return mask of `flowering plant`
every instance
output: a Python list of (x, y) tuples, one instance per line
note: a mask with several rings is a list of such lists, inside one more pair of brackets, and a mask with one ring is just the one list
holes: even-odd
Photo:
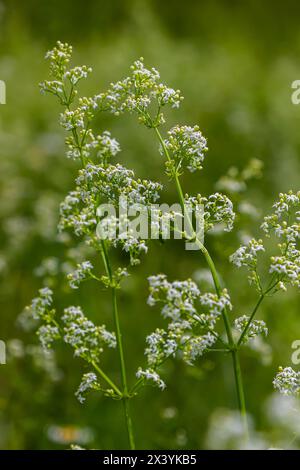
[[(91, 68), (85, 66), (69, 68), (72, 46), (58, 42), (55, 48), (45, 56), (50, 62), (51, 80), (41, 83), (41, 90), (57, 97), (64, 110), (60, 116), (60, 124), (66, 131), (67, 157), (77, 161), (79, 168), (74, 188), (61, 203), (59, 229), (73, 232), (75, 236), (89, 245), (103, 260), (104, 273), (98, 273), (90, 260), (83, 260), (67, 277), (71, 288), (78, 289), (81, 283), (93, 279), (112, 292), (112, 310), (115, 327), (113, 332), (108, 331), (105, 325), (95, 325), (78, 305), (67, 307), (61, 316), (53, 306), (53, 292), (47, 287), (42, 289), (23, 314), (41, 322), (37, 332), (43, 347), (47, 350), (53, 346), (54, 341), (62, 340), (74, 348), (74, 355), (82, 358), (91, 369), (84, 375), (75, 396), (83, 403), (88, 392), (94, 390), (123, 403), (130, 448), (136, 447), (129, 402), (149, 380), (162, 390), (167, 387), (160, 369), (165, 361), (175, 356), (188, 364), (193, 364), (206, 352), (213, 351), (228, 354), (231, 358), (238, 402), (245, 440), (248, 432), (246, 407), (239, 354), (240, 348), (259, 335), (267, 336), (268, 330), (265, 322), (254, 318), (263, 300), (276, 292), (286, 290), (288, 285), (300, 287), (300, 254), (298, 247), (300, 228), (300, 192), (281, 194), (272, 214), (266, 217), (262, 225), (262, 238), (249, 240), (230, 256), (230, 261), (238, 268), (246, 268), (250, 282), (258, 293), (257, 303), (250, 314), (231, 319), (231, 314), (234, 310), (228, 290), (222, 285), (214, 262), (203, 240), (193, 226), (193, 217), (199, 204), (203, 207), (203, 233), (218, 229), (229, 231), (233, 229), (235, 218), (233, 204), (227, 195), (220, 192), (207, 196), (183, 194), (181, 179), (182, 173), (201, 170), (208, 149), (206, 140), (198, 126), (176, 125), (163, 137), (160, 129), (165, 123), (165, 110), (167, 106), (178, 108), (183, 98), (180, 92), (162, 84), (157, 69), (147, 69), (142, 58), (135, 62), (128, 77), (110, 85), (109, 89), (92, 97), (78, 97), (78, 83), (92, 72)], [(129, 275), (130, 267), (139, 263), (143, 254), (147, 253), (147, 241), (131, 231), (127, 237), (120, 233), (113, 237), (101, 237), (103, 217), (99, 204), (107, 203), (118, 206), (124, 197), (130, 205), (143, 204), (149, 212), (163, 190), (161, 183), (137, 178), (133, 171), (113, 161), (120, 151), (120, 145), (107, 130), (98, 135), (93, 128), (95, 116), (100, 112), (110, 112), (117, 116), (126, 112), (137, 115), (139, 122), (153, 132), (158, 142), (158, 150), (165, 161), (166, 174), (175, 186), (180, 207), (187, 216), (187, 230), (181, 230), (182, 239), (191, 241), (206, 261), (213, 281), (214, 291), (202, 291), (193, 280), (171, 280), (161, 273), (149, 277), (149, 307), (159, 306), (166, 325), (164, 329), (158, 328), (146, 337), (145, 362), (137, 369), (135, 381), (129, 387), (119, 311), (118, 294), (123, 278)], [(116, 349), (119, 357), (121, 384), (116, 384), (101, 366), (101, 355), (107, 347)], [(275, 387), (287, 393), (300, 391), (299, 374), (289, 369), (281, 370), (274, 382)], [(272, 236), (278, 239), (277, 251), (269, 260), (268, 272), (261, 268), (261, 258), (268, 250), (266, 240)], [(129, 255), (129, 266), (113, 267), (110, 254), (112, 249), (120, 249)], [(219, 189), (233, 182), (242, 186), (250, 176), (248, 168), (237, 182), (228, 176), (218, 183)], [(110, 230), (124, 221), (120, 216), (114, 215), (105, 219), (106, 228)], [(173, 220), (176, 214), (171, 212), (163, 215), (159, 212), (159, 218)], [(163, 227), (158, 223), (158, 237), (165, 235)]]

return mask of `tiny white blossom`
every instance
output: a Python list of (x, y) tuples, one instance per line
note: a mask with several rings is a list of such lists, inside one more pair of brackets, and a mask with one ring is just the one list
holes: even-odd
[(166, 388), (166, 384), (164, 382), (160, 377), (158, 373), (153, 370), (149, 369), (142, 370), (144, 369), (141, 368), (140, 367), (136, 373), (136, 377), (139, 378), (144, 378), (147, 380), (153, 381), (161, 390), (164, 390)]
[[(179, 126), (177, 125), (168, 132), (168, 137), (164, 142), (164, 144), (171, 156), (171, 161), (166, 162), (167, 168), (167, 172), (170, 176), (174, 176), (174, 171), (180, 172), (180, 169), (185, 167), (192, 172), (201, 169), (205, 157), (204, 153), (208, 150), (206, 140), (197, 126), (192, 127), (188, 126)], [(163, 152), (162, 147), (159, 151)]]
[(82, 263), (78, 264), (77, 265), (76, 270), (75, 270), (67, 276), (69, 281), (70, 287), (73, 289), (77, 289), (82, 281), (83, 281), (89, 278), (92, 270), (93, 270), (93, 266), (91, 262), (89, 261), (83, 261)]
[(192, 209), (201, 205), (204, 207), (204, 230), (208, 231), (215, 227), (216, 225), (221, 224), (224, 226), (224, 231), (228, 232), (232, 230), (235, 218), (235, 215), (232, 202), (227, 196), (220, 193), (216, 193), (206, 197), (199, 195), (190, 197), (186, 196), (185, 199), (185, 204)]
[[(262, 320), (252, 320), (245, 335), (244, 334), (243, 342), (245, 343), (250, 339), (254, 338), (259, 335), (267, 336), (268, 334), (268, 329), (265, 322)], [(249, 321), (249, 316), (245, 315), (244, 315), (234, 320), (234, 326), (236, 330), (242, 333), (247, 325)]]
[(59, 329), (57, 326), (49, 325), (51, 324), (45, 324), (47, 325), (43, 325), (38, 329), (37, 334), (39, 338), (42, 348), (47, 351), (51, 348), (53, 341), (54, 341), (60, 338), (60, 334)]
[(74, 348), (74, 355), (82, 357), (88, 361), (93, 361), (98, 362), (100, 354), (103, 352), (103, 346), (106, 345), (111, 348), (116, 348), (116, 338), (114, 333), (107, 331), (105, 325), (97, 326), (84, 315), (80, 307), (71, 306), (65, 309), (62, 319), (64, 323), (64, 341), (69, 344)]
[(273, 381), (274, 388), (284, 395), (299, 395), (300, 389), (300, 372), (296, 372), (290, 367), (283, 368), (281, 366), (278, 373)]
[(82, 378), (82, 380), (75, 394), (80, 403), (84, 403), (86, 399), (86, 394), (91, 391), (94, 390), (100, 390), (100, 385), (97, 378), (96, 374), (92, 372), (88, 372), (90, 373), (85, 373)]

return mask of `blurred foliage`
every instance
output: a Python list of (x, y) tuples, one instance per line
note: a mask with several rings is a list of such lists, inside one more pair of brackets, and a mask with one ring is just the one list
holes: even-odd
[[(63, 448), (74, 442), (93, 448), (125, 448), (126, 444), (121, 405), (95, 395), (82, 407), (73, 395), (82, 375), (82, 364), (62, 345), (55, 356), (46, 361), (41, 354), (34, 334), (23, 332), (15, 321), (42, 283), (40, 265), (46, 257), (50, 272), (57, 272), (57, 306), (62, 308), (71, 303), (81, 303), (94, 319), (111, 324), (109, 299), (91, 283), (74, 294), (66, 288), (63, 274), (66, 267), (54, 259), (63, 260), (64, 248), (55, 235), (59, 202), (71, 188), (77, 165), (64, 157), (64, 136), (57, 123), (59, 110), (56, 101), (39, 94), (38, 83), (45, 78), (47, 71), (44, 55), (57, 39), (72, 43), (75, 50), (75, 63), (91, 65), (95, 71), (83, 87), (85, 94), (100, 92), (111, 82), (125, 76), (132, 61), (143, 55), (146, 64), (158, 67), (165, 82), (182, 90), (185, 100), (180, 110), (169, 113), (166, 129), (175, 123), (198, 124), (209, 141), (209, 151), (203, 170), (183, 182), (190, 192), (206, 194), (214, 190), (216, 182), (234, 165), (241, 171), (252, 158), (260, 158), (264, 164), (264, 177), (251, 182), (242, 199), (259, 207), (258, 215), (240, 221), (238, 234), (210, 237), (207, 242), (215, 257), (217, 266), (231, 293), (237, 315), (248, 313), (256, 298), (245, 279), (228, 264), (228, 257), (247, 233), (256, 235), (262, 213), (268, 210), (280, 190), (299, 189), (300, 151), (300, 108), (291, 104), (291, 83), (300, 77), (300, 34), (298, 23), (300, 4), (294, 0), (266, 2), (255, 0), (244, 2), (178, 0), (163, 2), (157, 0), (87, 1), (55, 0), (50, 2), (6, 0), (0, 2), (0, 77), (7, 85), (7, 105), (1, 106), (0, 131), (1, 242), (0, 257), (1, 286), (0, 291), (0, 337), (8, 344), (8, 364), (0, 367), (0, 448)], [(137, 443), (140, 448), (205, 448), (214, 438), (213, 430), (206, 436), (210, 416), (215, 427), (217, 408), (236, 408), (231, 365), (228, 358), (212, 354), (199, 361), (197, 367), (189, 367), (173, 362), (166, 369), (168, 388), (164, 393), (149, 386), (133, 403)], [(243, 353), (242, 362), (248, 407), (257, 429), (277, 442), (300, 444), (294, 424), (282, 426), (281, 417), (272, 420), (266, 411), (272, 392), (272, 380), (278, 365), (290, 364), (291, 342), (300, 337), (299, 300), (293, 291), (266, 301), (258, 317), (265, 319), (270, 329), (268, 344)], [(162, 245), (154, 244), (121, 293), (122, 323), (129, 373), (131, 377), (140, 361), (146, 335), (159, 323), (158, 312), (151, 311), (146, 304), (148, 275), (163, 271), (173, 278), (183, 279), (192, 275), (202, 282), (204, 262), (198, 254), (184, 251), (183, 244), (172, 242)], [(168, 190), (168, 200), (174, 200), (175, 194), (163, 172), (163, 165), (152, 133), (138, 125), (133, 117), (116, 118), (106, 115), (99, 118), (99, 129), (110, 129), (122, 146), (121, 158), (140, 175), (162, 181)], [(118, 378), (118, 359), (112, 354), (106, 361)]]

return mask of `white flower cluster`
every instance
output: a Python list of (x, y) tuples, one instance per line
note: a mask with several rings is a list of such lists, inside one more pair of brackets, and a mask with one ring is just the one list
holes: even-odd
[(77, 264), (76, 268), (72, 273), (68, 274), (67, 279), (68, 277), (70, 287), (73, 289), (78, 289), (81, 282), (90, 278), (93, 267), (92, 263), (89, 261), (84, 261), (81, 263)]
[[(68, 69), (72, 53), (72, 48), (66, 44), (58, 42), (56, 47), (46, 55), (50, 62), (51, 75), (55, 78), (56, 94), (66, 109), (60, 116), (61, 125), (70, 133), (66, 140), (68, 148), (67, 155), (70, 159), (80, 159), (83, 167), (76, 181), (77, 187), (68, 194), (61, 206), (60, 230), (72, 229), (77, 236), (87, 236), (87, 242), (99, 248), (99, 240), (96, 236), (96, 228), (101, 219), (97, 215), (97, 207), (104, 202), (110, 202), (117, 206), (120, 196), (127, 198), (129, 204), (142, 204), (147, 205), (157, 201), (162, 186), (157, 183), (145, 180), (135, 179), (133, 172), (118, 164), (114, 166), (109, 164), (109, 160), (121, 150), (119, 144), (106, 130), (100, 135), (94, 135), (91, 124), (97, 110), (105, 110), (115, 111), (114, 106), (119, 107), (119, 111), (131, 110), (135, 99), (134, 110), (143, 114), (146, 110), (148, 101), (156, 100), (158, 108), (157, 119), (161, 107), (167, 104), (178, 106), (180, 99), (179, 94), (160, 83), (158, 72), (153, 69), (148, 71), (140, 60), (132, 66), (132, 75), (123, 81), (111, 86), (111, 90), (93, 97), (81, 97), (78, 101), (78, 106), (75, 110), (70, 107), (76, 94), (76, 87), (80, 79), (85, 78), (91, 70), (85, 66)], [(131, 264), (137, 264), (141, 254), (147, 251), (146, 243), (129, 232), (127, 237), (119, 236), (114, 238), (113, 243), (129, 253)], [(112, 229), (119, 221), (115, 216), (110, 219), (106, 218), (105, 223), (110, 223)], [(46, 86), (42, 86), (44, 91), (52, 91)], [(71, 285), (76, 286), (77, 279)], [(97, 160), (97, 165), (93, 164)]]
[[(159, 73), (155, 68), (147, 69), (144, 65), (142, 57), (131, 66), (131, 75), (120, 81), (111, 84), (107, 92), (102, 95), (103, 105), (105, 108), (117, 115), (126, 111), (137, 113), (141, 122), (150, 127), (155, 127), (164, 122), (164, 118), (161, 110), (165, 105), (169, 105), (174, 108), (178, 108), (182, 99), (182, 97), (179, 90), (174, 90), (161, 83)], [(153, 103), (157, 106), (152, 119), (150, 115), (150, 107)]]
[(273, 232), (281, 241), (278, 245), (280, 255), (271, 258), (270, 272), (278, 274), (279, 288), (286, 290), (286, 286), (290, 284), (299, 288), (300, 286), (300, 252), (298, 248), (300, 233), (300, 192), (294, 193), (291, 191), (287, 193), (279, 195), (279, 200), (273, 205), (274, 213), (269, 216), (265, 217), (262, 228), (268, 237)]
[(270, 273), (277, 273), (280, 277), (281, 281), (279, 282), (279, 286), (282, 290), (286, 290), (286, 286), (288, 283), (299, 288), (300, 288), (300, 252), (292, 244), (287, 247), (285, 254), (282, 256), (271, 257)]
[[(262, 320), (252, 320), (248, 328), (246, 333), (243, 338), (243, 343), (245, 343), (250, 339), (254, 338), (259, 335), (267, 336), (268, 334), (268, 329), (265, 322)], [(234, 320), (234, 328), (238, 331), (242, 333), (248, 324), (249, 320), (249, 316), (245, 315), (244, 315)]]
[(68, 69), (68, 65), (70, 61), (72, 53), (72, 46), (58, 42), (56, 47), (47, 53), (46, 58), (50, 60), (50, 72), (55, 80), (42, 82), (40, 85), (42, 92), (49, 92), (57, 96), (66, 109), (60, 116), (60, 123), (63, 128), (70, 132), (70, 136), (67, 137), (66, 142), (68, 148), (67, 157), (75, 160), (80, 159), (84, 161), (89, 158), (95, 158), (102, 163), (106, 163), (110, 158), (115, 156), (120, 150), (119, 143), (106, 131), (99, 135), (94, 135), (90, 125), (96, 111), (102, 110), (104, 96), (100, 94), (93, 97), (80, 97), (78, 100), (78, 107), (70, 110), (70, 106), (73, 102), (77, 93), (77, 85), (80, 80), (87, 78), (88, 74), (92, 72), (91, 68), (84, 65)]
[[(120, 145), (116, 139), (112, 137), (109, 131), (105, 131), (101, 134), (95, 135), (90, 127), (90, 123), (94, 117), (95, 109), (99, 109), (97, 101), (93, 98), (80, 98), (78, 108), (73, 110), (68, 109), (60, 115), (60, 123), (63, 128), (70, 132), (70, 134), (66, 139), (66, 145), (68, 146), (67, 157), (74, 160), (81, 159), (86, 162), (89, 159), (93, 159), (98, 161), (102, 164), (106, 164), (111, 158), (116, 156), (120, 151)], [(74, 135), (74, 130), (77, 133)]]
[(68, 79), (73, 86), (76, 86), (79, 81), (85, 78), (87, 78), (88, 74), (92, 72), (92, 68), (84, 65), (82, 66), (77, 66), (71, 69), (66, 71), (64, 75), (64, 79)]
[(219, 297), (217, 294), (208, 292), (200, 295), (199, 300), (201, 307), (201, 311), (205, 312), (198, 315), (197, 319), (203, 327), (207, 327), (213, 329), (215, 325), (217, 320), (225, 309), (232, 310), (232, 306), (231, 302), (230, 297), (226, 289), (223, 289), (222, 293)]
[(37, 333), (42, 347), (45, 351), (49, 351), (54, 341), (60, 338), (60, 333), (59, 328), (55, 321), (55, 315), (56, 311), (52, 308), (53, 298), (53, 291), (46, 287), (39, 290), (39, 296), (33, 299), (31, 303), (21, 314), (18, 320), (21, 325), (24, 329), (30, 328), (32, 320), (36, 321), (38, 320), (44, 323), (38, 328)]
[(60, 205), (60, 221), (58, 227), (59, 231), (70, 229), (72, 229), (77, 237), (86, 234), (90, 234), (95, 232), (97, 222), (95, 202), (93, 199), (88, 202), (86, 194), (83, 202), (81, 193), (79, 188), (74, 191), (71, 191)]
[(274, 388), (284, 395), (299, 395), (300, 391), (300, 372), (293, 371), (293, 368), (289, 367), (284, 368), (280, 367), (278, 372), (273, 382)]
[(92, 372), (88, 372), (90, 373), (85, 373), (82, 378), (82, 380), (75, 394), (80, 403), (84, 403), (86, 399), (86, 395), (91, 391), (96, 390), (96, 391), (101, 390), (101, 387), (98, 381), (96, 374)]
[(53, 341), (60, 339), (60, 332), (58, 327), (54, 325), (49, 324), (45, 324), (45, 325), (40, 326), (38, 330), (37, 329), (37, 334), (42, 347), (45, 351), (49, 350), (51, 348)]
[(144, 370), (141, 368), (139, 368), (136, 374), (137, 379), (144, 378), (147, 380), (153, 381), (155, 385), (156, 385), (162, 390), (166, 389), (166, 385), (164, 381), (160, 378), (159, 374), (152, 369), (148, 369), (150, 368)]
[(129, 274), (126, 268), (119, 267), (114, 271), (112, 275), (112, 280), (109, 276), (105, 275), (101, 276), (100, 280), (104, 285), (106, 287), (112, 287), (119, 288), (121, 283), (123, 279), (129, 276)]
[(106, 166), (89, 164), (85, 168), (79, 171), (79, 176), (76, 180), (78, 187), (84, 196), (92, 195), (100, 201), (105, 199), (105, 201), (118, 203), (121, 196), (128, 199), (127, 204), (143, 204), (145, 205), (156, 202), (159, 198), (159, 192), (162, 188), (161, 184), (147, 180), (136, 179), (133, 171), (126, 168), (119, 164)]
[[(198, 288), (194, 282), (190, 280), (169, 282), (164, 274), (149, 277), (150, 293), (148, 300), (148, 305), (153, 306), (157, 304), (161, 305), (161, 315), (169, 320), (167, 329), (157, 329), (151, 334), (146, 339), (147, 346), (145, 350), (145, 354), (147, 359), (147, 371), (152, 373), (155, 372), (155, 376), (160, 380), (157, 370), (162, 363), (169, 357), (174, 356), (178, 353), (186, 363), (191, 364), (216, 342), (216, 337), (212, 331), (218, 319), (225, 308), (231, 309), (232, 308), (229, 296), (225, 289), (219, 298), (216, 294), (208, 293), (201, 294)], [(143, 377), (147, 378), (146, 370)], [(204, 332), (199, 335), (199, 329)], [(140, 368), (140, 374), (144, 370)]]
[(175, 321), (179, 320), (183, 314), (187, 314), (192, 315), (196, 313), (196, 310), (194, 306), (194, 301), (200, 296), (200, 292), (196, 284), (191, 280), (169, 282), (165, 274), (160, 274), (155, 276), (151, 276), (148, 278), (150, 287), (150, 294), (148, 298), (148, 305), (153, 306), (158, 302), (163, 304), (162, 315), (165, 318), (170, 318)]
[(49, 314), (50, 309), (52, 305), (53, 299), (53, 294), (52, 290), (46, 287), (39, 290), (39, 296), (33, 299), (30, 306), (26, 307), (27, 312), (29, 313), (34, 320), (38, 320), (45, 319)]
[(140, 264), (140, 258), (142, 254), (148, 252), (148, 248), (145, 241), (132, 235), (130, 233), (123, 239), (122, 235), (116, 238), (113, 242), (113, 246), (121, 246), (123, 250), (129, 254), (130, 258), (130, 263), (132, 266)]
[(76, 181), (77, 185), (76, 190), (69, 193), (60, 207), (60, 219), (59, 230), (72, 229), (77, 236), (88, 235), (89, 238), (97, 242), (95, 238), (97, 223), (100, 230), (105, 229), (106, 233), (111, 233), (116, 235), (111, 240), (114, 246), (119, 246), (130, 255), (131, 264), (135, 264), (139, 262), (139, 258), (142, 253), (147, 251), (147, 247), (145, 241), (134, 235), (133, 231), (127, 230), (124, 237), (124, 232), (116, 233), (116, 227), (120, 226), (128, 228), (129, 222), (128, 218), (124, 215), (122, 221), (116, 216), (106, 217), (102, 220), (97, 214), (98, 204), (108, 202), (113, 204), (116, 209), (123, 200), (127, 205), (127, 208), (142, 204), (150, 209), (150, 205), (156, 202), (159, 197), (159, 191), (163, 188), (160, 184), (147, 180), (135, 179), (134, 172), (125, 168), (121, 164), (104, 166), (102, 165), (94, 165), (89, 163), (85, 168), (79, 171), (79, 176)]
[[(50, 73), (54, 80), (46, 80), (40, 84), (40, 88), (43, 93), (48, 92), (53, 94), (59, 98), (62, 104), (66, 104), (69, 105), (73, 100), (76, 95), (76, 90), (74, 89), (80, 80), (87, 78), (88, 74), (93, 70), (85, 65), (81, 66), (77, 66), (72, 69), (67, 69), (69, 63), (72, 55), (72, 46), (58, 41), (56, 46), (52, 50), (48, 51), (45, 57), (50, 61)], [(66, 87), (70, 87), (70, 93), (68, 98), (66, 94)]]
[[(297, 238), (299, 238), (300, 206), (300, 191), (296, 193), (290, 191), (287, 193), (280, 193), (279, 200), (273, 205), (274, 213), (265, 217), (262, 226), (262, 228), (267, 235), (270, 235), (271, 231), (274, 231), (277, 236), (289, 242), (294, 243)], [(289, 223), (294, 212), (295, 224)]]
[(254, 284), (259, 292), (261, 290), (261, 286), (260, 279), (257, 270), (258, 253), (266, 251), (265, 250), (262, 239), (257, 240), (253, 238), (249, 240), (247, 244), (239, 247), (229, 258), (230, 262), (232, 262), (238, 268), (242, 267), (246, 267), (249, 273), (248, 278), (250, 284)]
[(84, 315), (80, 307), (71, 306), (65, 309), (62, 319), (64, 326), (63, 330), (64, 332), (64, 341), (72, 346), (75, 350), (74, 354), (83, 358), (89, 362), (98, 362), (100, 354), (103, 352), (103, 346), (106, 345), (110, 348), (116, 348), (116, 338), (114, 333), (107, 331), (105, 325), (99, 326), (95, 326), (93, 322)]
[(86, 144), (86, 148), (88, 151), (93, 150), (95, 151), (97, 159), (101, 161), (101, 163), (108, 163), (109, 159), (116, 156), (121, 150), (119, 142), (114, 138), (112, 138), (109, 131), (105, 131), (100, 135), (94, 136), (92, 133), (91, 136), (90, 142)]
[[(192, 126), (181, 126), (177, 125), (168, 132), (168, 138), (164, 140), (164, 144), (168, 151), (172, 159), (166, 163), (167, 170), (167, 174), (172, 177), (176, 172), (180, 173), (181, 169), (186, 168), (190, 171), (200, 170), (205, 157), (204, 153), (208, 150), (207, 145), (207, 141), (200, 131), (198, 126), (190, 127)], [(163, 155), (163, 150), (161, 147), (160, 151)]]
[(255, 269), (257, 265), (257, 256), (260, 251), (265, 251), (262, 240), (250, 239), (247, 245), (242, 246), (234, 253), (230, 256), (230, 260), (233, 264), (239, 268), (243, 266), (247, 267), (251, 270)]
[(192, 196), (190, 197), (186, 195), (185, 200), (185, 204), (193, 209), (193, 207), (199, 207), (199, 205), (203, 205), (204, 211), (203, 215), (204, 217), (204, 228), (205, 232), (206, 232), (212, 229), (217, 225), (221, 224), (224, 228), (224, 231), (228, 232), (232, 230), (235, 218), (235, 214), (233, 210), (233, 205), (231, 201), (227, 196), (220, 193), (216, 193), (206, 197), (204, 197), (199, 194), (196, 196)]
[(183, 358), (187, 364), (192, 365), (196, 359), (200, 356), (202, 356), (205, 351), (214, 345), (216, 338), (212, 333), (209, 332), (201, 336), (197, 336), (189, 338), (187, 342), (183, 351)]

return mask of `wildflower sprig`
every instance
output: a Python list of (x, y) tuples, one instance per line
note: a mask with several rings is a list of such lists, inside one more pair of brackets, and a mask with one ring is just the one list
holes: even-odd
[(224, 289), (220, 297), (213, 293), (207, 292), (202, 294), (196, 284), (191, 280), (169, 282), (165, 274), (149, 277), (150, 293), (147, 301), (150, 306), (161, 305), (161, 315), (169, 322), (166, 329), (157, 329), (146, 338), (147, 347), (145, 351), (147, 365), (145, 369), (139, 368), (137, 372), (137, 378), (154, 382), (163, 390), (166, 386), (159, 375), (158, 369), (168, 358), (177, 356), (182, 358), (187, 364), (193, 364), (199, 356), (201, 356), (214, 345), (217, 340), (222, 341), (215, 329), (216, 323), (221, 316), (225, 305), (230, 311), (232, 307), (228, 293)]
[(133, 231), (127, 230), (124, 238), (124, 231), (115, 236), (109, 236), (110, 233), (115, 234), (118, 226), (128, 228), (130, 221), (124, 213), (123, 219), (115, 215), (102, 219), (103, 214), (98, 211), (100, 203), (112, 203), (119, 212), (121, 202), (127, 203), (128, 208), (143, 204), (146, 208), (158, 200), (162, 186), (158, 183), (147, 180), (135, 179), (133, 171), (126, 169), (121, 164), (103, 166), (89, 163), (80, 171), (76, 181), (77, 187), (68, 194), (60, 208), (60, 221), (59, 226), (60, 230), (70, 229), (79, 237), (85, 235), (88, 242), (98, 249), (102, 242), (95, 235), (97, 226), (108, 234), (107, 238), (109, 243), (121, 247), (124, 251), (129, 253), (131, 264), (137, 264), (142, 253), (147, 251), (146, 241), (134, 235)]
[(249, 272), (249, 282), (255, 284), (260, 294), (264, 296), (273, 294), (279, 290), (285, 291), (288, 285), (300, 287), (300, 252), (298, 248), (300, 233), (299, 215), (300, 203), (300, 194), (291, 192), (279, 195), (279, 201), (274, 204), (274, 213), (265, 217), (261, 227), (266, 238), (270, 238), (272, 234), (281, 242), (277, 244), (278, 255), (271, 256), (269, 260), (269, 268), (270, 278), (269, 283), (264, 290), (258, 268), (259, 254), (266, 251), (264, 240), (251, 239), (248, 244), (240, 247), (230, 258), (231, 262), (239, 268), (243, 266), (247, 268)]
[[(78, 86), (80, 81), (88, 76), (91, 71), (91, 67), (81, 66), (70, 68), (72, 49), (69, 45), (58, 42), (55, 48), (47, 53), (46, 57), (50, 62), (50, 70), (51, 80), (41, 83), (41, 91), (54, 94), (65, 109), (60, 115), (60, 124), (68, 134), (66, 141), (67, 149), (66, 156), (78, 162), (81, 166), (74, 189), (67, 195), (60, 208), (59, 230), (69, 230), (101, 254), (106, 274), (101, 275), (95, 274), (91, 261), (83, 261), (67, 276), (71, 288), (78, 289), (81, 283), (92, 279), (100, 282), (112, 291), (112, 307), (115, 326), (115, 333), (109, 333), (105, 328), (94, 325), (83, 313), (80, 307), (71, 307), (65, 310), (62, 320), (64, 324), (63, 331), (59, 330), (65, 342), (74, 346), (75, 353), (95, 368), (95, 372), (85, 375), (77, 395), (82, 401), (89, 390), (102, 390), (98, 377), (99, 373), (108, 385), (112, 380), (99, 368), (98, 357), (105, 343), (109, 347), (116, 346), (119, 354), (122, 390), (112, 383), (112, 393), (122, 398), (123, 402), (130, 446), (134, 449), (134, 441), (129, 406), (130, 395), (128, 391), (127, 379), (117, 300), (117, 291), (122, 280), (128, 273), (125, 267), (112, 268), (109, 252), (110, 248), (119, 247), (129, 254), (131, 265), (139, 263), (142, 252), (146, 253), (148, 248), (145, 240), (139, 239), (129, 227), (126, 238), (121, 231), (112, 237), (108, 236), (119, 226), (127, 226), (129, 222), (126, 215), (111, 214), (106, 218), (99, 208), (100, 204), (110, 203), (117, 209), (121, 209), (125, 201), (131, 207), (143, 204), (146, 208), (157, 201), (162, 187), (159, 183), (136, 178), (133, 171), (118, 163), (111, 163), (120, 151), (120, 145), (107, 130), (97, 134), (93, 127), (94, 116), (101, 111), (107, 110), (116, 114), (126, 111), (137, 113), (141, 122), (149, 127), (158, 126), (165, 120), (162, 111), (167, 105), (176, 108), (182, 99), (180, 92), (166, 86), (160, 82), (159, 74), (155, 69), (147, 70), (142, 59), (135, 62), (131, 70), (131, 77), (111, 85), (108, 91), (89, 97), (78, 97)], [(157, 212), (157, 237), (162, 235), (161, 221), (175, 217), (174, 213), (164, 214)], [(196, 164), (196, 145), (191, 165)], [(46, 333), (51, 336), (50, 326)]]
[(235, 213), (233, 209), (233, 205), (231, 201), (227, 196), (220, 193), (216, 193), (206, 197), (204, 197), (199, 194), (196, 196), (189, 197), (186, 194), (185, 201), (185, 205), (192, 208), (196, 207), (203, 206), (204, 231), (207, 232), (219, 225), (223, 226), (224, 231), (230, 232), (233, 228), (235, 217)]
[[(249, 339), (252, 339), (259, 335), (267, 336), (268, 334), (268, 328), (266, 327), (266, 323), (262, 320), (255, 320), (251, 321), (245, 335), (244, 336), (242, 340), (243, 343), (247, 343)], [(250, 319), (248, 315), (244, 315), (240, 317), (236, 319), (235, 318), (234, 325), (235, 329), (241, 333), (243, 332), (248, 324)]]
[[(169, 136), (170, 140), (163, 138), (158, 127), (164, 122), (162, 121), (157, 122), (150, 114), (146, 108), (138, 108), (139, 120), (149, 128), (154, 130), (159, 143), (160, 153), (165, 157), (167, 172), (170, 177), (174, 180), (180, 204), (184, 211), (187, 203), (181, 184), (180, 178), (185, 168), (191, 170), (200, 169), (204, 158), (204, 152), (207, 150), (206, 145), (206, 141), (198, 127), (194, 128), (186, 126), (178, 127), (170, 131)], [(231, 323), (229, 319), (228, 311), (228, 307), (225, 302), (221, 313), (224, 323), (228, 341), (226, 344), (227, 351), (231, 352), (233, 362), (234, 374), (240, 410), (242, 415), (245, 429), (245, 436), (247, 433), (247, 424), (245, 402), (238, 352), (238, 347), (235, 343), (233, 336)], [(225, 228), (231, 230), (234, 217), (232, 207), (228, 198), (216, 196), (214, 196), (205, 200), (208, 206), (206, 212), (206, 230), (209, 230), (216, 223), (225, 222)], [(217, 298), (221, 300), (223, 292), (217, 271), (210, 255), (202, 240), (193, 228), (192, 220), (190, 215), (187, 217), (189, 226), (189, 238), (193, 240), (204, 256), (212, 275)], [(202, 353), (211, 342), (211, 336), (209, 336), (203, 340), (192, 340), (193, 346), (189, 357), (193, 358), (194, 351), (199, 351)], [(222, 211), (217, 209), (219, 203), (221, 203)], [(130, 76), (126, 80), (130, 80)], [(208, 335), (212, 335), (209, 331)]]
[[(196, 170), (201, 170), (207, 149), (207, 142), (205, 138), (202, 134), (198, 126), (190, 127), (192, 126), (174, 126), (168, 133), (168, 138), (164, 140), (164, 144), (172, 157), (171, 160), (166, 162), (166, 166), (167, 174), (171, 177), (177, 172), (179, 175), (184, 167), (193, 172)], [(161, 155), (164, 151), (162, 145), (160, 148)]]
[(116, 115), (128, 111), (131, 113), (137, 113), (140, 122), (148, 127), (155, 127), (161, 125), (165, 120), (162, 110), (167, 104), (174, 108), (178, 108), (183, 98), (182, 97), (179, 90), (175, 90), (167, 86), (160, 82), (160, 74), (155, 68), (147, 69), (144, 64), (144, 59), (140, 57), (131, 67), (131, 74), (123, 80), (111, 84), (109, 90), (102, 95), (105, 108)]
[(68, 274), (67, 279), (68, 277), (70, 287), (73, 289), (78, 289), (81, 283), (91, 278), (96, 278), (97, 280), (97, 277), (93, 275), (92, 270), (93, 270), (93, 266), (91, 262), (89, 261), (84, 261), (81, 263), (77, 264), (76, 268), (72, 273)]

